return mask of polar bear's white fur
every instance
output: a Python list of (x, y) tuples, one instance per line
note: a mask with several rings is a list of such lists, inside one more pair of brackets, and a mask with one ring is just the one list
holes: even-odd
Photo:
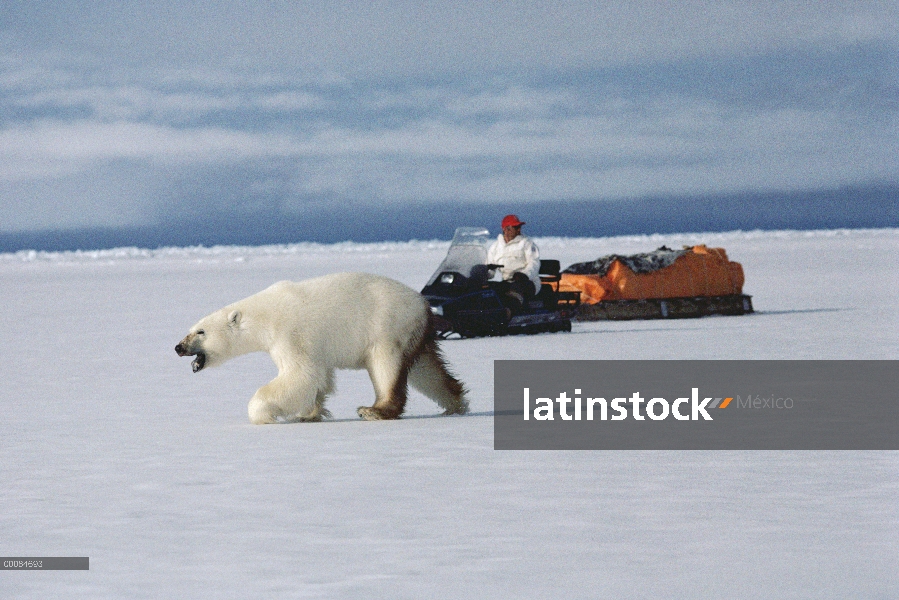
[(278, 369), (278, 376), (255, 393), (248, 406), (249, 419), (256, 424), (298, 421), (316, 421), (330, 415), (323, 405), (332, 388), (334, 369), (367, 369), (374, 387), (376, 399), (372, 407), (359, 407), (358, 413), (364, 420), (397, 419), (405, 408), (408, 383), (435, 401), (448, 414), (464, 414), (469, 409), (462, 384), (448, 372), (431, 329), (431, 313), (427, 302), (419, 293), (391, 279), (364, 273), (339, 273), (299, 282), (282, 281), (254, 295), (218, 310), (199, 321), (175, 348), (179, 356), (196, 356), (192, 364), (194, 372), (217, 365), (242, 354), (260, 351), (268, 352)]

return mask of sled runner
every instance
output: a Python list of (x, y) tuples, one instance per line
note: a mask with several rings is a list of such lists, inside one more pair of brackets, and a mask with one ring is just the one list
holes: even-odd
[(574, 317), (576, 321), (649, 319), (692, 318), (713, 315), (731, 316), (748, 314), (753, 312), (751, 297), (742, 293), (733, 295), (681, 298), (626, 300), (612, 300), (580, 305)]

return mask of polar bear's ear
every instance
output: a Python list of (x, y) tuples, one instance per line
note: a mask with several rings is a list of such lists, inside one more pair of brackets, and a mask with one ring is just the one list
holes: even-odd
[(241, 312), (236, 310), (231, 312), (228, 316), (228, 322), (229, 326), (233, 327), (237, 327), (240, 323), (241, 317)]

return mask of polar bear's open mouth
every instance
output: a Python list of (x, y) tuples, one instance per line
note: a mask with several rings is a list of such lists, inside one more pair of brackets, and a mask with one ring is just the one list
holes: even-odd
[(198, 372), (204, 368), (206, 359), (206, 355), (203, 353), (198, 353), (195, 358), (192, 362), (192, 369), (194, 373)]

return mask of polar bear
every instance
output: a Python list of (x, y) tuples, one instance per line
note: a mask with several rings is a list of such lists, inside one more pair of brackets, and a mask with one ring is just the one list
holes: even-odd
[(335, 369), (368, 369), (376, 397), (373, 407), (358, 407), (358, 415), (365, 420), (397, 419), (402, 413), (407, 399), (407, 382), (433, 400), (448, 414), (465, 414), (468, 409), (464, 386), (448, 371), (432, 330), (430, 307), (422, 295), (404, 285), (389, 278), (363, 273), (339, 273), (299, 282), (281, 281), (258, 293), (221, 309), (201, 319), (175, 348), (178, 356), (194, 356), (193, 372), (219, 365), (236, 356), (257, 351), (268, 352), (278, 369), (278, 377), (256, 391), (248, 406), (249, 420), (255, 424), (301, 421), (318, 421), (331, 415), (324, 407), (327, 395), (333, 391), (333, 373)]

